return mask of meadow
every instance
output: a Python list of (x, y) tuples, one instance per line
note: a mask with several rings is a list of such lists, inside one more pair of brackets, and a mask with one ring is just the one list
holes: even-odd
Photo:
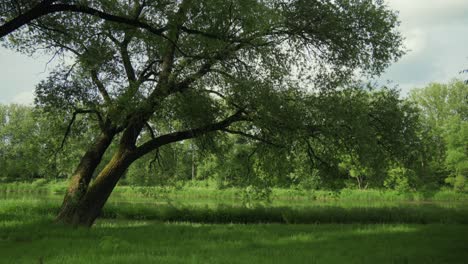
[(202, 186), (188, 186), (177, 188), (137, 187), (119, 186), (104, 209), (102, 215), (91, 229), (77, 228), (73, 229), (52, 223), (62, 198), (64, 183), (36, 183), (13, 183), (0, 185), (0, 263), (378, 263), (465, 263), (468, 259), (468, 197), (466, 193), (455, 193), (450, 191), (431, 193), (401, 193), (389, 191), (369, 190), (365, 191), (345, 190), (339, 192), (274, 189), (270, 201), (244, 201), (239, 189), (217, 190)]

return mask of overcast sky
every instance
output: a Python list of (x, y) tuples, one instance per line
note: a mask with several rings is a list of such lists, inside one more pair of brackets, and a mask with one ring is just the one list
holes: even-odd
[[(392, 86), (398, 86), (405, 95), (411, 88), (421, 87), (431, 82), (446, 82), (455, 78), (468, 77), (459, 74), (460, 70), (468, 68), (468, 0), (386, 0), (392, 9), (400, 11), (401, 31), (405, 38), (405, 45), (409, 51), (404, 57), (390, 67), (384, 75), (380, 77), (379, 82), (384, 83), (390, 81)], [(34, 87), (40, 80), (46, 78), (47, 74), (46, 65), (51, 57), (38, 56), (31, 58), (0, 47), (0, 103), (15, 103), (28, 104), (32, 103)]]

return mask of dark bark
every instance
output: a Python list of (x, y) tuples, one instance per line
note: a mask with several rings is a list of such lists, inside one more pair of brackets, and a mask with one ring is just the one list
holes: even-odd
[[(109, 161), (90, 186), (89, 185), (91, 177), (87, 178), (86, 184), (81, 184), (78, 179), (73, 179), (56, 221), (74, 226), (85, 226), (90, 227), (99, 215), (101, 210), (111, 193), (120, 178), (133, 161), (134, 157), (130, 155), (135, 145), (136, 140), (144, 125), (140, 125), (141, 121), (138, 116), (134, 116), (130, 123), (123, 133), (118, 150)], [(94, 170), (100, 162), (102, 155), (99, 157), (94, 156), (93, 166), (95, 165), (92, 173), (87, 176), (92, 176)]]
[(82, 226), (91, 227), (100, 214), (103, 207), (113, 190), (120, 178), (125, 172), (132, 162), (130, 157), (128, 151), (124, 149), (120, 149), (113, 157), (111, 160), (100, 173), (88, 189), (78, 205), (77, 203), (72, 213), (67, 215), (61, 219), (61, 222), (75, 226)]
[(220, 131), (225, 129), (235, 122), (246, 120), (241, 109), (239, 111), (223, 120), (219, 122), (210, 124), (202, 127), (181, 131), (176, 132), (162, 135), (147, 142), (136, 149), (133, 154), (135, 160), (141, 157), (162, 146), (176, 142), (193, 138), (203, 135), (210, 132), (216, 131)]
[(123, 24), (144, 29), (156, 35), (162, 36), (163, 32), (167, 29), (163, 28), (155, 28), (148, 24), (134, 19), (113, 15), (87, 6), (63, 4), (52, 4), (57, 1), (47, 0), (49, 1), (44, 1), (38, 4), (26, 12), (19, 15), (11, 20), (0, 26), (0, 38), (5, 36), (37, 19), (50, 14), (62, 12), (67, 12), (80, 13), (94, 16), (109, 21)]
[(38, 4), (31, 9), (24, 13), (19, 15), (13, 19), (0, 26), (0, 38), (5, 36), (13, 32), (23, 26), (29, 23), (38, 18), (47, 14), (56, 12), (54, 10), (48, 11), (48, 7), (55, 1), (45, 1)]
[[(112, 192), (117, 183), (128, 168), (135, 160), (162, 146), (175, 142), (197, 137), (210, 132), (221, 130), (238, 121), (243, 120), (242, 112), (238, 112), (222, 121), (204, 126), (199, 128), (163, 135), (153, 139), (137, 148), (135, 146), (135, 142), (143, 126), (132, 125), (128, 127), (122, 136), (119, 149), (114, 155), (111, 160), (99, 174), (91, 185), (88, 187), (92, 172), (86, 178), (78, 175), (85, 175), (80, 171), (91, 167), (88, 165), (82, 165), (83, 161), (80, 164), (77, 175), (73, 179), (63, 204), (61, 212), (57, 218), (58, 222), (76, 226), (84, 226), (88, 227), (92, 226)], [(99, 162), (95, 161), (97, 164), (93, 163), (96, 167)], [(84, 156), (83, 160), (87, 160)], [(90, 168), (87, 172), (91, 172)]]
[(73, 175), (59, 213), (57, 217), (57, 221), (71, 224), (74, 222), (73, 218), (79, 205), (86, 193), (94, 172), (96, 168), (100, 163), (105, 152), (111, 143), (114, 135), (112, 134), (102, 134), (83, 156), (78, 166)]

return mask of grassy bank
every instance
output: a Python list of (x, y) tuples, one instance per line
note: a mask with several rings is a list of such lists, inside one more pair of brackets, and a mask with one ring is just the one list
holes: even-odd
[[(345, 189), (337, 191), (325, 190), (311, 190), (289, 189), (273, 188), (270, 197), (273, 202), (284, 201), (288, 204), (303, 201), (312, 201), (369, 202), (422, 202), (426, 201), (455, 202), (468, 202), (468, 192), (459, 193), (450, 190), (428, 191), (423, 192), (417, 191), (400, 192), (391, 190), (376, 190), (372, 189), (366, 190)], [(244, 190), (239, 188), (218, 189), (206, 182), (199, 182), (193, 183), (189, 182), (177, 187), (147, 187), (117, 186), (113, 192), (111, 198), (125, 199), (134, 201), (138, 199), (147, 200), (169, 200), (173, 199), (178, 200), (191, 200), (195, 199), (206, 200), (239, 200), (243, 198), (244, 194)], [(0, 183), (0, 195), (9, 195), (22, 194), (41, 195), (48, 194), (63, 195), (67, 187), (67, 182), (63, 181), (48, 182), (44, 180), (38, 180), (32, 183), (26, 182)]]
[[(316, 206), (258, 206), (250, 207), (227, 205), (220, 204), (216, 205), (198, 205), (154, 203), (109, 202), (104, 208), (100, 218), (107, 219), (145, 220), (172, 222), (217, 223), (272, 223), (295, 224), (338, 223), (344, 224), (357, 223), (371, 224), (376, 223), (402, 223), (425, 224), (431, 223), (440, 224), (468, 224), (468, 206), (445, 207), (433, 204), (401, 204), (376, 206), (375, 203), (371, 206), (342, 203), (328, 204), (320, 204)], [(60, 200), (52, 200), (44, 199), (20, 199), (0, 200), (0, 219), (7, 220), (20, 220), (25, 217), (31, 219), (41, 219), (45, 217), (52, 219), (58, 212)]]
[[(397, 193), (389, 191), (367, 190), (368, 191), (346, 190), (338, 192), (274, 189), (271, 203), (265, 201), (245, 204), (240, 197), (240, 189), (219, 190), (196, 186), (187, 186), (180, 188), (134, 187), (120, 186), (115, 190), (100, 216), (105, 219), (147, 220), (151, 221), (209, 223), (273, 223), (296, 224), (337, 223), (359, 223), (364, 224), (379, 223), (446, 224), (468, 224), (468, 200), (466, 194), (451, 192), (434, 193), (431, 198), (418, 193), (406, 194), (407, 199)], [(62, 193), (65, 188), (65, 182), (36, 184), (20, 183), (0, 185), (0, 219), (13, 219), (24, 216), (37, 219), (46, 216), (51, 218), (57, 214), (62, 198)]]
[(341, 192), (311, 191), (274, 189), (272, 203), (258, 203), (248, 206), (241, 203), (238, 189), (218, 190), (197, 186), (186, 186), (182, 188), (135, 188), (119, 186), (105, 207), (102, 215), (92, 229), (70, 228), (51, 224), (60, 205), (65, 184), (61, 183), (26, 183), (0, 184), (0, 263), (328, 263), (465, 263), (468, 258), (468, 208), (464, 194), (443, 192), (429, 196), (420, 195), (402, 196), (396, 193), (372, 190), (364, 191), (345, 190)]

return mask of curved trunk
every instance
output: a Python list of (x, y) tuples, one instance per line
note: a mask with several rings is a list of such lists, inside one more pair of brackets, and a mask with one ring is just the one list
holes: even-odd
[(60, 210), (56, 220), (63, 223), (70, 224), (74, 222), (73, 217), (76, 213), (76, 211), (81, 201), (84, 197), (86, 193), (94, 172), (96, 168), (100, 163), (105, 152), (111, 143), (113, 138), (113, 134), (101, 134), (100, 136), (88, 150), (82, 158), (72, 177)]
[(95, 180), (88, 189), (86, 193), (74, 213), (69, 219), (68, 223), (77, 226), (77, 225), (90, 227), (100, 214), (101, 210), (121, 177), (133, 161), (130, 157), (129, 152), (124, 149), (120, 149), (112, 158), (111, 160), (99, 174)]
[[(125, 130), (120, 141), (120, 147), (96, 178), (90, 186), (89, 185), (93, 172), (101, 160), (102, 156), (85, 155), (81, 163), (77, 170), (79, 173), (72, 181), (61, 210), (56, 221), (75, 226), (91, 226), (99, 215), (102, 208), (119, 180), (136, 157), (135, 155), (131, 155), (134, 144), (145, 122), (138, 120), (129, 125)], [(85, 174), (81, 174), (81, 168), (84, 168)]]
[(143, 156), (160, 147), (171, 143), (180, 141), (222, 129), (237, 121), (241, 120), (243, 112), (239, 111), (222, 121), (204, 126), (199, 128), (175, 132), (159, 136), (137, 147), (135, 145), (136, 140), (143, 128), (145, 117), (136, 116), (133, 123), (129, 125), (122, 135), (119, 148), (110, 161), (99, 174), (91, 185), (88, 187), (92, 173), (99, 162), (94, 160), (93, 166), (89, 166), (88, 162), (82, 161), (77, 172), (81, 172), (80, 167), (93, 169), (86, 170), (88, 176), (82, 177), (80, 173), (73, 180), (57, 220), (60, 222), (76, 226), (85, 226), (90, 227), (99, 215), (104, 205), (118, 182), (133, 161)]

